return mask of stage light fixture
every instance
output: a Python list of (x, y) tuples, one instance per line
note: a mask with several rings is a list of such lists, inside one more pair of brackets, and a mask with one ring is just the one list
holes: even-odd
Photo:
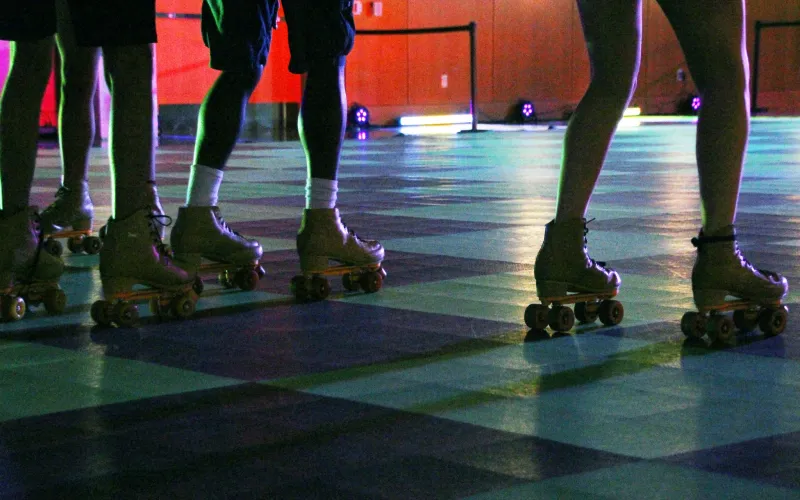
[(506, 120), (512, 123), (519, 123), (523, 124), (532, 122), (534, 123), (538, 122), (538, 118), (536, 114), (534, 105), (530, 100), (520, 99), (517, 103), (512, 106), (506, 118)]
[(698, 112), (701, 106), (701, 98), (698, 96), (692, 96), (691, 102), (691, 106), (694, 111)]
[(369, 111), (365, 106), (355, 103), (350, 108), (348, 114), (348, 127), (353, 128), (364, 128), (369, 127)]

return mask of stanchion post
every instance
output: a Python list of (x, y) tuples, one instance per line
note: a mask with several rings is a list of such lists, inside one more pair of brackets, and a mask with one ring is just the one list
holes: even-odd
[(473, 21), (469, 23), (470, 53), (470, 111), (472, 118), (472, 131), (477, 132), (477, 123), (478, 119), (477, 114), (477, 70), (476, 37), (477, 23)]
[(755, 21), (755, 33), (754, 48), (753, 73), (751, 85), (751, 95), (750, 112), (751, 116), (758, 112), (758, 107), (757, 103), (758, 95), (758, 82), (759, 70), (760, 48), (760, 42), (762, 26), (761, 21)]

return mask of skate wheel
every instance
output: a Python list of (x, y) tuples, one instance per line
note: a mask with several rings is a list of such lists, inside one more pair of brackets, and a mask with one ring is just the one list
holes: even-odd
[(681, 330), (686, 337), (699, 339), (705, 334), (705, 318), (700, 314), (696, 312), (686, 312), (681, 319)]
[(227, 289), (231, 289), (236, 286), (233, 279), (231, 279), (230, 275), (228, 270), (221, 271), (218, 276), (218, 280), (221, 286)]
[(729, 343), (734, 336), (735, 326), (732, 320), (728, 316), (720, 314), (715, 314), (710, 317), (706, 325), (706, 332), (712, 342), (717, 341), (724, 343)]
[(67, 240), (67, 247), (71, 253), (76, 254), (83, 252), (83, 242), (84, 238), (79, 236), (80, 237), (72, 237)]
[(174, 299), (172, 303), (172, 313), (179, 319), (188, 319), (195, 311), (195, 301), (188, 295), (183, 295)]
[(354, 277), (351, 273), (347, 273), (342, 276), (342, 283), (344, 288), (348, 291), (357, 291), (359, 288), (359, 280)]
[(243, 269), (237, 272), (236, 279), (237, 284), (241, 290), (246, 291), (251, 291), (256, 289), (260, 278), (256, 270)]
[(63, 247), (61, 243), (57, 240), (50, 238), (48, 238), (45, 242), (43, 247), (46, 252), (56, 257), (60, 257), (63, 252)]
[(196, 275), (193, 282), (192, 287), (194, 291), (198, 296), (202, 295), (202, 294), (204, 290), (204, 283), (202, 279), (199, 275)]
[(114, 321), (118, 326), (127, 328), (135, 325), (139, 319), (139, 315), (138, 308), (135, 304), (123, 301), (119, 301), (113, 308), (113, 317)]
[(306, 288), (305, 279), (303, 276), (298, 275), (293, 277), (290, 283), (290, 291), (295, 297), (298, 301), (305, 301), (308, 297), (308, 293)]
[(565, 332), (570, 330), (574, 326), (575, 318), (572, 310), (567, 306), (553, 306), (548, 313), (548, 323), (552, 330), (559, 332)]
[(259, 265), (257, 267), (256, 265), (255, 271), (258, 275), (258, 278), (261, 279), (266, 275), (266, 272), (263, 266)]
[(328, 297), (330, 290), (330, 285), (327, 279), (323, 277), (319, 276), (314, 276), (311, 280), (310, 285), (307, 291), (310, 298), (316, 300), (323, 300)]
[(762, 311), (759, 323), (760, 330), (767, 336), (772, 336), (777, 335), (783, 332), (786, 326), (788, 318), (788, 310), (786, 306), (782, 306), (776, 309), (766, 309)]
[(113, 312), (113, 306), (108, 301), (102, 300), (98, 300), (91, 305), (90, 315), (93, 321), (98, 325), (103, 327), (107, 327), (111, 325), (112, 321), (111, 317)]
[(102, 240), (95, 236), (89, 236), (82, 239), (82, 248), (85, 253), (89, 255), (93, 255), (98, 254), (102, 247)]
[(759, 323), (759, 315), (758, 311), (750, 309), (745, 310), (739, 309), (741, 310), (735, 310), (733, 314), (733, 321), (736, 328), (743, 333), (751, 332)]
[(622, 320), (624, 316), (624, 309), (620, 301), (612, 300), (604, 300), (600, 305), (598, 312), (600, 320), (605, 326), (613, 326), (619, 324)]
[(378, 291), (382, 288), (382, 283), (383, 279), (381, 275), (377, 272), (367, 272), (369, 273), (362, 274), (359, 281), (362, 289), (367, 293), (374, 293)]
[(55, 315), (63, 313), (66, 307), (67, 299), (66, 293), (60, 288), (47, 290), (43, 297), (43, 302), (45, 309), (48, 313), (48, 314)]
[(525, 309), (524, 318), (525, 323), (530, 329), (539, 330), (544, 330), (548, 324), (548, 315), (549, 309), (547, 306), (540, 304), (531, 304)]
[(581, 324), (592, 323), (598, 318), (598, 304), (595, 302), (579, 302), (575, 304), (574, 313), (575, 317)]
[(2, 305), (2, 310), (0, 314), (5, 321), (19, 321), (24, 317), (27, 309), (25, 301), (20, 297), (3, 296), (0, 300), (0, 304)]

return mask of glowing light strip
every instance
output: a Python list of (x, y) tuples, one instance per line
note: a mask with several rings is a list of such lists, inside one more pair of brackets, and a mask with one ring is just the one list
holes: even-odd
[(628, 107), (624, 112), (623, 116), (627, 117), (630, 116), (640, 116), (641, 114), (641, 108), (637, 107)]
[(410, 116), (404, 116), (399, 119), (399, 123), (401, 127), (410, 126), (448, 125), (461, 124), (470, 124), (472, 121), (472, 114), (453, 114), (451, 115)]

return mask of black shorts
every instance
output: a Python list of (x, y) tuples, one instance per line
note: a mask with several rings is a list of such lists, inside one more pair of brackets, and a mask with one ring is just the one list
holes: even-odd
[[(125, 0), (121, 1), (101, 0), (68, 0), (68, 5), (78, 45), (96, 47), (147, 44), (156, 42), (155, 11), (155, 0)], [(56, 32), (56, 9), (54, 0), (12, 0), (0, 10), (0, 39), (18, 41), (33, 41), (52, 35)]]
[(35, 41), (53, 35), (56, 31), (56, 13), (54, 0), (12, 0), (4, 2), (0, 11), (0, 40), (26, 42)]
[(210, 52), (210, 66), (216, 70), (245, 71), (258, 68), (266, 64), (273, 28), (277, 17), (278, 0), (204, 0), (202, 8), (201, 30), (204, 42)]
[(289, 67), (290, 72), (300, 74), (307, 72), (312, 61), (338, 60), (339, 65), (344, 65), (344, 58), (353, 48), (355, 37), (355, 27), (352, 10), (354, 0), (282, 0), (288, 31), (291, 56)]
[(69, 7), (73, 22), (77, 45), (97, 47), (133, 45), (156, 43), (157, 39), (155, 17), (156, 9), (154, 0), (68, 0)]
[[(204, 41), (210, 50), (210, 66), (215, 69), (241, 71), (255, 69), (266, 64), (272, 32), (277, 15), (278, 0), (204, 0), (201, 27)], [(353, 0), (280, 0), (283, 6), (288, 33), (291, 56), (289, 71), (299, 74), (307, 72), (310, 61), (319, 60), (335, 60), (343, 65), (345, 57), (352, 49), (355, 36), (355, 27), (352, 12)]]

